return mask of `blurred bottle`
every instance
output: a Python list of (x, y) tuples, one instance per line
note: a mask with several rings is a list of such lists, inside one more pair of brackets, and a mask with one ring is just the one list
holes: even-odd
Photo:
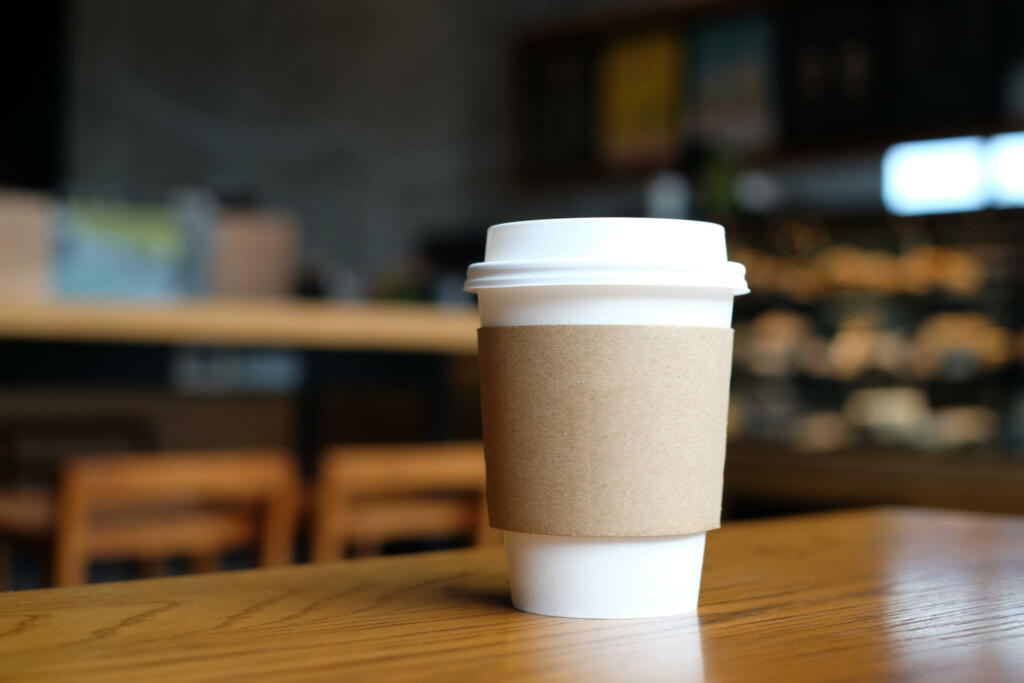
[(184, 281), (188, 295), (195, 297), (207, 296), (211, 290), (214, 237), (219, 214), (219, 204), (214, 192), (199, 186), (183, 186), (172, 193), (172, 201), (185, 237)]
[(690, 184), (685, 175), (675, 170), (668, 169), (660, 172), (649, 181), (645, 189), (645, 208), (647, 217), (659, 218), (682, 219), (692, 217), (692, 194)]

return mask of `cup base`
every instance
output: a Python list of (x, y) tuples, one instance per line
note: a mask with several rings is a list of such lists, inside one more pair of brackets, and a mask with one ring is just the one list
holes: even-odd
[(695, 612), (697, 608), (705, 542), (705, 533), (682, 536), (613, 538), (547, 536), (506, 531), (504, 535), (508, 562), (512, 604), (519, 610), (548, 616), (603, 619), (664, 617)]

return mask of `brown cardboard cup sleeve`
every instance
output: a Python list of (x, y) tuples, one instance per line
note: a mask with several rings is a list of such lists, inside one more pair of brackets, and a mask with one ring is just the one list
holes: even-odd
[(535, 534), (575, 536), (658, 536), (696, 533), (719, 527), (720, 523), (732, 340), (732, 329), (667, 326), (585, 325), (543, 325), (482, 328), (478, 331), (482, 411), (487, 472), (487, 495), (492, 527)]

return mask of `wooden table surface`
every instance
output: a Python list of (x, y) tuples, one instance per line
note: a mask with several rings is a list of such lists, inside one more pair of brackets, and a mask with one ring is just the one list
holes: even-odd
[(200, 300), (164, 303), (134, 303), (0, 302), (0, 339), (90, 342), (224, 345), (235, 346), (271, 346), (464, 354), (475, 354), (478, 317), (475, 308), (415, 304), (308, 302), (293, 300), (266, 301)]
[(979, 514), (899, 509), (878, 509), (730, 524), (709, 535), (701, 606), (698, 614), (649, 620), (604, 621), (549, 618), (517, 612), (508, 604), (503, 553), (496, 547), (305, 566), (12, 593), (0, 597), (0, 681), (222, 680), (572, 680), (727, 680), (842, 681), (865, 680), (1024, 680), (1024, 519)]

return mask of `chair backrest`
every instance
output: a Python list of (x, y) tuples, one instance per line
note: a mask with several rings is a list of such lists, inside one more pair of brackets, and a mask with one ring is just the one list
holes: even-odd
[[(379, 547), (384, 542), (470, 535), (476, 543), (490, 542), (495, 536), (488, 527), (484, 497), (485, 472), (482, 443), (476, 442), (449, 442), (445, 443), (351, 445), (331, 447), (321, 460), (316, 492), (313, 524), (312, 555), (314, 561), (327, 561), (342, 556), (349, 544), (365, 547)], [(458, 494), (458, 497), (443, 497), (439, 494)]]
[(236, 545), (258, 544), (261, 566), (284, 564), (291, 560), (300, 487), (292, 454), (278, 449), (224, 450), (128, 453), (82, 457), (67, 462), (62, 468), (58, 493), (55, 541), (54, 582), (58, 585), (81, 583), (91, 560), (112, 557), (158, 558), (181, 554), (194, 557), (215, 556)]

